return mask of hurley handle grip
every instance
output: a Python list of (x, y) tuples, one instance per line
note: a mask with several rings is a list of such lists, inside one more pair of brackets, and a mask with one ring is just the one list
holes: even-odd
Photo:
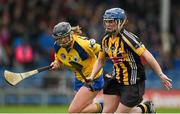
[(37, 69), (38, 72), (40, 72), (48, 70), (52, 68), (52, 66), (48, 65), (50, 66), (45, 66)]

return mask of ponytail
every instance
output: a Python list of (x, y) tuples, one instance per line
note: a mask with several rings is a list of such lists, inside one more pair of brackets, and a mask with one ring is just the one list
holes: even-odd
[(73, 26), (71, 29), (73, 34), (81, 35), (82, 33), (81, 27), (79, 25), (77, 26)]

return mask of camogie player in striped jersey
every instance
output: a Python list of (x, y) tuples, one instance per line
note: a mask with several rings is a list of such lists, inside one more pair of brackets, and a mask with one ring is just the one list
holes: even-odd
[(98, 72), (103, 66), (106, 58), (112, 59), (113, 65), (113, 72), (112, 77), (106, 83), (103, 91), (104, 95), (104, 106), (103, 113), (109, 113), (113, 112), (122, 113), (126, 113), (131, 112), (136, 113), (140, 112), (145, 113), (154, 113), (153, 102), (149, 101), (142, 103), (144, 93), (145, 89), (145, 73), (143, 65), (142, 65), (140, 57), (143, 57), (159, 77), (166, 88), (169, 89), (172, 87), (170, 80), (162, 71), (159, 65), (152, 55), (145, 47), (137, 36), (123, 28), (127, 20), (126, 15), (123, 9), (119, 8), (112, 8), (105, 11), (103, 18), (106, 33), (102, 41), (101, 50), (99, 54), (98, 59), (94, 65), (90, 78), (88, 78), (89, 83), (91, 83)]

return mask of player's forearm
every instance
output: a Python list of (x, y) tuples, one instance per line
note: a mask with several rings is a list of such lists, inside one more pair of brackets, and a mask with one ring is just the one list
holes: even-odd
[(142, 54), (142, 55), (150, 66), (158, 76), (162, 75), (162, 73), (163, 73), (161, 68), (157, 61), (156, 60), (151, 53), (147, 50)]
[(93, 80), (96, 75), (100, 70), (103, 66), (104, 63), (102, 59), (98, 59), (98, 61), (97, 59), (93, 67), (93, 69), (91, 75), (91, 76)]

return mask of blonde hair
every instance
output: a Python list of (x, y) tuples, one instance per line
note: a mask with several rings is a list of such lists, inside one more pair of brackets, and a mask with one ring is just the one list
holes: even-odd
[(81, 27), (79, 25), (77, 26), (73, 26), (71, 29), (73, 34), (81, 35), (82, 33)]

